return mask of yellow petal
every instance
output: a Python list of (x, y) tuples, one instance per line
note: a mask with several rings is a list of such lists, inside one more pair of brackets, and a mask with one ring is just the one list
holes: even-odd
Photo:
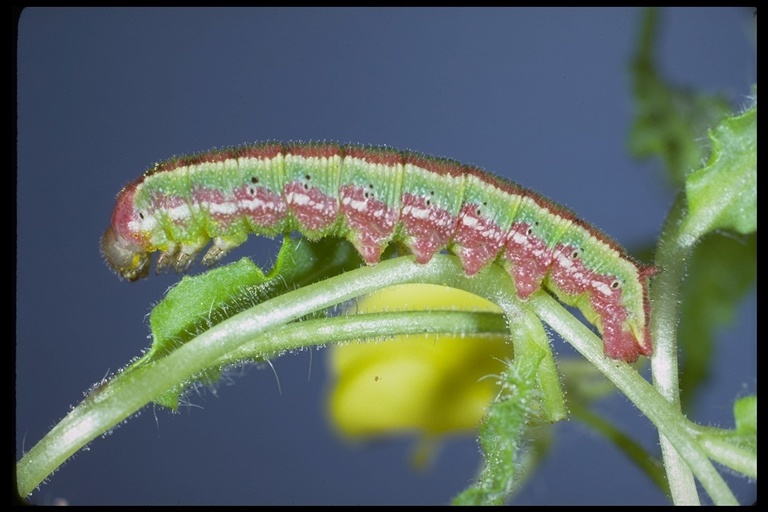
[[(377, 436), (411, 432), (429, 436), (470, 431), (477, 426), (498, 389), (495, 376), (504, 369), (503, 360), (511, 358), (511, 345), (504, 336), (452, 336), (430, 334), (399, 337), (376, 343), (354, 343), (332, 347), (330, 351), (330, 365), (333, 381), (329, 401), (329, 410), (332, 422), (342, 434), (355, 437)], [(361, 312), (438, 309), (501, 312), (494, 304), (464, 291), (433, 285), (403, 285), (386, 289), (359, 302), (356, 309)]]

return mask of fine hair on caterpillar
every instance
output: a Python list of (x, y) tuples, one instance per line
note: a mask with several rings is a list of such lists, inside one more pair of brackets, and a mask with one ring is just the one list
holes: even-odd
[(369, 266), (377, 263), (386, 247), (394, 242), (408, 249), (417, 263), (426, 263), (445, 247), (458, 257), (466, 274), (473, 275), (489, 264), (499, 264), (507, 271), (523, 301), (544, 287), (564, 303), (576, 306), (601, 331), (607, 356), (632, 362), (640, 355), (650, 355), (648, 285), (655, 268), (638, 264), (616, 243), (569, 210), (521, 186), (474, 167), (451, 160), (383, 146), (345, 145), (328, 142), (263, 142), (219, 149), (171, 159), (158, 163), (119, 192), (111, 222), (101, 241), (101, 251), (110, 267), (130, 282), (148, 275), (152, 254), (158, 252), (157, 272), (171, 268), (184, 272), (207, 245), (202, 263), (210, 266), (253, 234), (268, 236), (297, 232), (313, 241), (328, 236), (347, 238)]

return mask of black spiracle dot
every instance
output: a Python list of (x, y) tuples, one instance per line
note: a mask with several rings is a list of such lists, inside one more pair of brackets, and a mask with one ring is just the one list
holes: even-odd
[(259, 178), (255, 176), (253, 176), (250, 181), (251, 181), (252, 184), (258, 184), (259, 182)]
[(145, 217), (144, 213), (140, 211), (138, 213), (140, 219), (143, 220)]
[(610, 285), (612, 289), (617, 289), (621, 288), (621, 281), (617, 279), (615, 279)]
[(571, 254), (571, 258), (574, 259), (575, 259), (579, 258), (580, 254), (580, 252), (578, 249), (574, 249)]

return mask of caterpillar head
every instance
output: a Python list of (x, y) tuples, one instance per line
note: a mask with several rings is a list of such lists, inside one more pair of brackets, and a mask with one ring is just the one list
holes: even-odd
[(111, 224), (107, 229), (101, 239), (100, 245), (102, 254), (106, 262), (120, 277), (130, 281), (134, 281), (147, 275), (150, 267), (150, 253), (145, 246), (144, 242), (146, 238), (142, 235), (143, 225), (147, 219), (147, 215), (134, 207), (133, 199), (137, 183), (133, 183), (122, 190), (118, 195), (115, 208), (112, 215)]

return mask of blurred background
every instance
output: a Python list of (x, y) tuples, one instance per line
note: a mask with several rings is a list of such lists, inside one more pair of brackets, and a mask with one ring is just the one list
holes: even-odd
[[(105, 267), (97, 247), (119, 189), (155, 162), (179, 154), (259, 140), (329, 140), (391, 145), (477, 164), (566, 205), (629, 248), (653, 244), (673, 197), (657, 161), (637, 162), (628, 155), (627, 139), (633, 116), (630, 65), (642, 15), (641, 9), (218, 9), (36, 8), (23, 10), (18, 21), (16, 352), (16, 459), (35, 444), (98, 380), (122, 367), (149, 345), (147, 313), (179, 276), (168, 274), (128, 285)], [(178, 414), (150, 406), (70, 460), (30, 498), (31, 503), (85, 505), (128, 504), (446, 504), (474, 478), (482, 459), (473, 436), (446, 439), (430, 468), (416, 472), (409, 462), (416, 440), (406, 437), (362, 445), (342, 440), (329, 425), (325, 408), (329, 384), (324, 351), (304, 352), (272, 360), (281, 390), (271, 369), (250, 367), (229, 374), (216, 389), (193, 394)], [(755, 28), (752, 8), (662, 9), (658, 46), (658, 67), (670, 81), (710, 93), (721, 93), (737, 108), (745, 105), (756, 76)], [(669, 500), (618, 451), (589, 429), (574, 421), (558, 424), (552, 453), (513, 501), (520, 504), (666, 504)], [(733, 399), (756, 391), (756, 316), (753, 290), (732, 327), (718, 334), (717, 366), (690, 416), (696, 422), (731, 427)], [(658, 449), (654, 428), (625, 398), (618, 396), (600, 402), (599, 409), (648, 449)], [(279, 243), (254, 237), (225, 260), (248, 256), (267, 268), (274, 260)], [(755, 500), (756, 483), (726, 475), (741, 503)], [(558, 338), (553, 347), (561, 358), (574, 353)]]

